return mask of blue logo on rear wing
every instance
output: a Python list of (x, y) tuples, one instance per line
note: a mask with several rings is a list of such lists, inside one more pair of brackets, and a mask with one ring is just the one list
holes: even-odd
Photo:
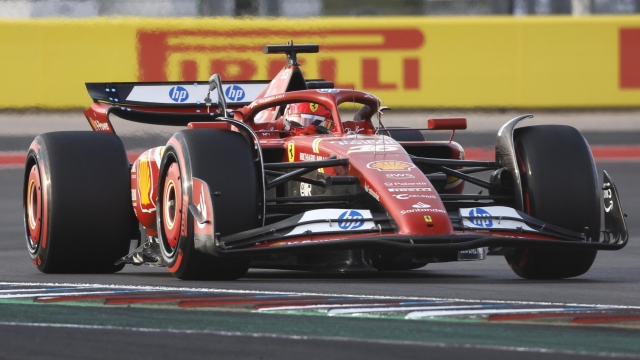
[(184, 87), (180, 86), (174, 86), (176, 87), (172, 87), (169, 91), (169, 97), (175, 102), (181, 102), (179, 103), (185, 102), (189, 98), (189, 94), (187, 90)]
[(225, 91), (225, 95), (227, 99), (233, 102), (237, 102), (243, 100), (245, 96), (245, 92), (243, 88), (239, 86), (234, 84), (227, 87)]

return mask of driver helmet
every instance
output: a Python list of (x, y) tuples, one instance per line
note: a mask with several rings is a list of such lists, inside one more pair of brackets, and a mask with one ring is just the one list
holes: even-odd
[(287, 125), (297, 128), (305, 128), (309, 125), (322, 126), (329, 130), (331, 130), (333, 123), (330, 111), (323, 106), (315, 103), (308, 103), (295, 103), (287, 105), (284, 115)]

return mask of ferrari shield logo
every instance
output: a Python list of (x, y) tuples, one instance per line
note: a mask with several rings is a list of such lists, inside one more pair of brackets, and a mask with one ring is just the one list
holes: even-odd
[(295, 156), (295, 145), (293, 142), (289, 142), (287, 146), (287, 150), (288, 158), (289, 162), (294, 162)]
[(318, 104), (314, 103), (310, 103), (310, 108), (312, 112), (316, 112), (318, 108)]

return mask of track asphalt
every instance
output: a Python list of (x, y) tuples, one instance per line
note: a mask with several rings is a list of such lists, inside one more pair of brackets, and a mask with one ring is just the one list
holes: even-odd
[[(502, 257), (490, 257), (484, 261), (459, 263), (430, 264), (417, 271), (368, 274), (330, 274), (267, 270), (251, 270), (245, 278), (234, 282), (192, 282), (175, 280), (165, 269), (145, 267), (127, 267), (120, 273), (109, 275), (48, 275), (39, 273), (29, 260), (25, 248), (21, 217), (22, 171), (20, 167), (0, 169), (0, 339), (0, 358), (43, 358), (86, 359), (121, 358), (144, 359), (185, 358), (284, 359), (317, 358), (384, 359), (404, 357), (417, 358), (492, 358), (545, 359), (621, 357), (640, 357), (640, 236), (640, 189), (637, 185), (640, 162), (597, 161), (598, 170), (606, 169), (617, 184), (632, 239), (622, 251), (600, 253), (590, 272), (577, 278), (559, 281), (525, 281), (513, 274)], [(592, 147), (640, 146), (640, 131), (629, 122), (623, 130), (583, 129)], [(20, 133), (0, 134), (0, 152), (23, 152), (31, 141), (33, 129)], [(487, 130), (469, 134), (460, 133), (455, 136), (462, 145), (481, 149), (492, 146), (496, 134)], [(125, 145), (131, 150), (162, 144), (167, 134), (125, 135)], [(87, 256), (91, 256), (91, 239), (87, 239)]]

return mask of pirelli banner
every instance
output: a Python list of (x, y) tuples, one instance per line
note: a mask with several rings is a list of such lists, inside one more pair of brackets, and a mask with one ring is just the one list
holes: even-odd
[(284, 55), (264, 55), (261, 48), (266, 44), (283, 44), (291, 39), (296, 43), (318, 43), (321, 53), (299, 55), (305, 77), (333, 80), (337, 87), (360, 89), (377, 94), (389, 107), (406, 108), (559, 108), (640, 107), (640, 16), (594, 16), (577, 18), (565, 17), (483, 17), (447, 18), (443, 17), (286, 19), (230, 19), (226, 18), (144, 19), (138, 18), (67, 20), (38, 20), (0, 21), (0, 68), (2, 83), (0, 87), (0, 108), (73, 108), (86, 106), (91, 102), (84, 87), (85, 82), (205, 80), (213, 73), (220, 73), (224, 80), (271, 79), (285, 63)]

